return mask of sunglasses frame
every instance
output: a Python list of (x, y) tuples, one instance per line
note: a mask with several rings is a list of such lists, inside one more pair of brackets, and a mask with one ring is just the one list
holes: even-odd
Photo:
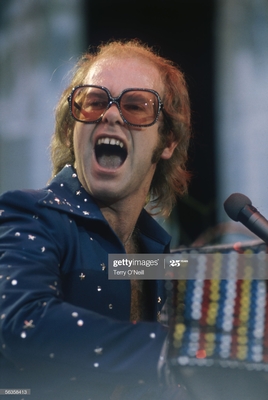
[[(105, 112), (113, 105), (111, 104), (116, 104), (122, 119), (126, 124), (137, 127), (147, 127), (151, 126), (156, 123), (159, 117), (160, 112), (163, 111), (163, 107), (164, 107), (159, 94), (155, 90), (151, 89), (139, 88), (129, 88), (125, 89), (121, 92), (119, 96), (113, 97), (110, 92), (106, 87), (95, 85), (78, 85), (73, 88), (70, 94), (67, 99), (69, 104), (69, 110), (72, 117), (76, 120), (80, 122), (88, 124), (92, 124), (97, 123), (101, 121)], [(130, 91), (140, 91), (152, 93), (155, 95), (158, 101), (158, 107), (156, 116), (153, 122), (146, 124), (136, 124), (128, 122), (124, 116), (121, 109), (120, 104), (121, 99), (124, 94)], [(73, 112), (73, 106), (75, 106), (79, 109), (81, 109), (79, 105), (73, 101), (74, 93), (80, 88), (86, 88), (89, 87), (100, 89), (106, 92), (109, 102), (105, 110), (104, 110), (99, 118), (93, 121), (87, 121), (81, 120), (76, 117)]]

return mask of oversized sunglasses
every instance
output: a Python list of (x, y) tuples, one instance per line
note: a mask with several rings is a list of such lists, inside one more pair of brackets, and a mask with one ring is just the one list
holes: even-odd
[(116, 97), (112, 97), (108, 89), (104, 87), (93, 85), (81, 85), (74, 88), (68, 98), (70, 112), (74, 119), (80, 122), (87, 123), (96, 123), (100, 121), (107, 110), (115, 103), (118, 108), (119, 112), (124, 122), (130, 125), (140, 127), (147, 127), (153, 125), (158, 119), (160, 112), (163, 108), (163, 104), (158, 93), (155, 91), (150, 89), (134, 88), (129, 88), (122, 91), (120, 95)]

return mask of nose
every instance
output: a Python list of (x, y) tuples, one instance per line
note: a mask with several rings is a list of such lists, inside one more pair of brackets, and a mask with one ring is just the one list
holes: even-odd
[(122, 118), (120, 113), (118, 104), (116, 103), (111, 103), (108, 108), (104, 113), (102, 118), (102, 122), (104, 122), (114, 124), (118, 123), (120, 124), (124, 124), (124, 122)]

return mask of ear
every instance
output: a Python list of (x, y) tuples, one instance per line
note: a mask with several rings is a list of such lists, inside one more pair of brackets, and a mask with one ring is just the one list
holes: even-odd
[(169, 159), (171, 158), (176, 147), (178, 143), (175, 141), (170, 141), (170, 142), (167, 147), (165, 147), (160, 157), (160, 158), (165, 159)]

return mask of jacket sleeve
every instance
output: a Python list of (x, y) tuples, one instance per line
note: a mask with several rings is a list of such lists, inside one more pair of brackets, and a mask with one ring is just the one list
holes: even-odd
[(67, 234), (67, 216), (58, 212), (38, 206), (36, 196), (29, 192), (9, 192), (0, 198), (0, 332), (1, 350), (5, 357), (19, 368), (30, 369), (37, 365), (41, 368), (61, 369), (69, 379), (77, 375), (86, 379), (97, 372), (99, 376), (107, 374), (114, 376), (115, 381), (118, 377), (126, 376), (138, 379), (156, 379), (156, 368), (160, 352), (167, 332), (160, 324), (145, 322), (134, 324), (111, 319), (85, 309), (74, 306), (64, 301), (59, 270), (59, 265), (65, 257), (68, 245)]

